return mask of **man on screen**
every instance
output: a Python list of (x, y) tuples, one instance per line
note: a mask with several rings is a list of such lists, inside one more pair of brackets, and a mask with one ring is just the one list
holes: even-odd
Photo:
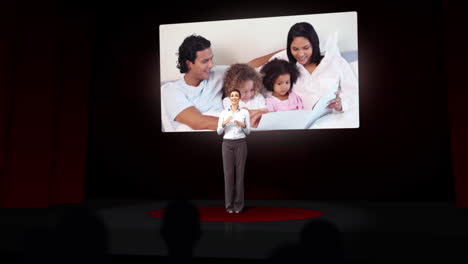
[(179, 48), (177, 69), (178, 67), (181, 73), (185, 74), (182, 79), (166, 84), (162, 95), (164, 100), (165, 110), (174, 128), (183, 124), (194, 130), (204, 130), (202, 129), (216, 130), (219, 113), (223, 110), (222, 99), (222, 85), (224, 73), (229, 66), (214, 66), (211, 42), (201, 36), (191, 35), (186, 38)]

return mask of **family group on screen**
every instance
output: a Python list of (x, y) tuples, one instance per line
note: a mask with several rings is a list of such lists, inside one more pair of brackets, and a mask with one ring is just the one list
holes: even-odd
[(342, 58), (336, 45), (328, 46), (326, 52), (321, 52), (317, 33), (311, 23), (301, 22), (293, 25), (287, 34), (287, 48), (252, 60), (247, 63), (236, 63), (229, 66), (215, 66), (210, 41), (199, 35), (191, 35), (185, 38), (179, 48), (177, 68), (184, 74), (182, 79), (164, 84), (161, 89), (165, 112), (174, 127), (187, 127), (193, 130), (215, 130), (219, 135), (223, 135), (222, 150), (225, 190), (225, 208), (227, 213), (241, 213), (244, 209), (244, 172), (247, 155), (247, 147), (246, 136), (262, 122), (262, 117), (276, 112), (289, 111), (293, 113), (298, 110), (312, 110), (321, 97), (337, 86), (331, 99), (326, 101), (325, 108), (329, 109), (331, 115), (341, 115), (353, 106), (352, 102), (357, 93), (358, 85), (357, 78), (346, 60)]
[(319, 38), (314, 28), (310, 23), (302, 22), (293, 25), (287, 34), (287, 48), (254, 59), (246, 63), (238, 63), (228, 66), (215, 65), (213, 60), (214, 56), (210, 41), (199, 35), (191, 35), (185, 38), (179, 48), (177, 66), (184, 75), (182, 79), (164, 84), (161, 89), (165, 113), (176, 131), (187, 127), (192, 130), (217, 130), (219, 113), (224, 109), (229, 109), (231, 105), (229, 95), (232, 90), (237, 89), (240, 93), (239, 107), (248, 111), (250, 123), (253, 129), (258, 127), (263, 115), (279, 111), (304, 110), (311, 110), (323, 94), (330, 90), (334, 85), (340, 85), (333, 99), (327, 102), (332, 114), (337, 115), (342, 114), (352, 107), (356, 107), (354, 102), (357, 95), (358, 83), (357, 78), (347, 61), (342, 57), (336, 45), (330, 45), (325, 52), (320, 51)]

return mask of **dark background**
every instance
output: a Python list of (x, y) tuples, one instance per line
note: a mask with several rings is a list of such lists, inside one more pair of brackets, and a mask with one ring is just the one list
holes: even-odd
[(89, 122), (85, 198), (136, 198), (165, 199), (184, 194), (194, 199), (223, 199), (223, 179), (221, 155), (221, 137), (214, 132), (161, 133), (159, 93), (159, 24), (340, 12), (358, 11), (359, 76), (360, 88), (360, 129), (255, 132), (248, 137), (249, 154), (246, 171), (246, 199), (305, 199), (424, 200), (454, 200), (454, 181), (452, 176), (446, 68), (444, 62), (444, 22), (448, 17), (446, 5), (438, 1), (289, 1), (261, 3), (257, 1), (224, 2), (216, 1), (183, 3), (171, 1), (164, 7), (156, 3), (93, 3), (81, 2), (63, 4), (64, 12), (87, 21), (92, 37), (92, 61), (89, 106)]

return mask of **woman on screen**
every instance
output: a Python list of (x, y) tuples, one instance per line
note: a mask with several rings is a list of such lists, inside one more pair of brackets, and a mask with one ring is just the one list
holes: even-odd
[(244, 172), (247, 155), (247, 148), (246, 137), (250, 132), (250, 120), (249, 111), (238, 106), (241, 99), (241, 92), (235, 89), (230, 92), (229, 97), (231, 104), (229, 108), (222, 111), (219, 117), (217, 129), (217, 133), (220, 135), (224, 133), (222, 147), (223, 167), (224, 171), (225, 193), (225, 208), (228, 213), (239, 213), (243, 211), (244, 207)]
[[(301, 97), (306, 110), (312, 109), (316, 102), (326, 93), (331, 89), (335, 89), (339, 91), (334, 99), (328, 102), (328, 108), (332, 108), (335, 113), (341, 113), (351, 107), (355, 102), (358, 84), (357, 79), (347, 61), (341, 55), (337, 47), (337, 38), (336, 34), (331, 37), (326, 46), (326, 50), (321, 52), (317, 33), (312, 25), (306, 22), (301, 22), (293, 25), (290, 29), (287, 36), (287, 45), (285, 50), (266, 55), (255, 59), (248, 63), (255, 67), (259, 67), (263, 65), (267, 62), (276, 58), (286, 60), (296, 64), (300, 73), (295, 88), (295, 93)], [(346, 95), (346, 102), (342, 101), (341, 97)]]

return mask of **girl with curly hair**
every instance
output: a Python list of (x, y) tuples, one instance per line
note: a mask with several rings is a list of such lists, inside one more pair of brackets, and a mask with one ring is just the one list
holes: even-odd
[(247, 64), (238, 63), (230, 66), (230, 68), (225, 72), (223, 87), (225, 97), (223, 100), (224, 109), (229, 109), (231, 106), (229, 95), (234, 90), (239, 90), (241, 93), (241, 99), (238, 106), (249, 111), (252, 127), (257, 127), (262, 114), (268, 112), (265, 101), (265, 99), (261, 93), (262, 85), (262, 80), (260, 75), (254, 68)]

